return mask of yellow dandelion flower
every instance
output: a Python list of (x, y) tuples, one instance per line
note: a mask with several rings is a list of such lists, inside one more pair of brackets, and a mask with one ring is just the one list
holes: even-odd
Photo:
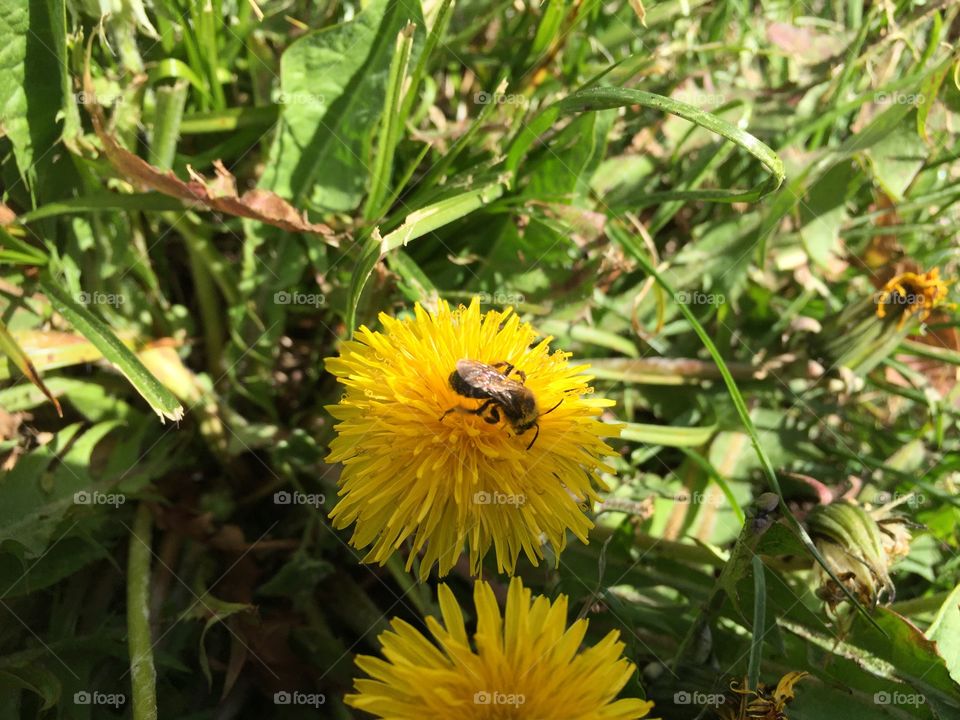
[[(355, 524), (351, 545), (370, 549), (364, 561), (384, 563), (408, 538), (413, 542), (407, 568), (422, 550), (421, 579), (437, 564), (441, 575), (449, 573), (467, 544), (474, 574), (491, 545), (495, 550), (499, 572), (512, 573), (521, 550), (535, 564), (544, 557), (543, 542), (549, 542), (558, 554), (564, 548), (568, 529), (584, 543), (593, 524), (580, 505), (600, 500), (596, 489), (607, 489), (599, 473), (614, 471), (601, 460), (613, 450), (600, 438), (619, 433), (619, 426), (600, 422), (598, 415), (613, 402), (594, 398), (583, 366), (570, 366), (567, 353), (549, 351), (550, 337), (542, 339), (510, 309), (481, 313), (478, 300), (452, 310), (444, 301), (433, 314), (417, 304), (412, 319), (396, 319), (381, 313), (382, 333), (361, 326), (354, 340), (344, 343), (339, 357), (327, 360), (327, 367), (347, 388), (340, 404), (327, 408), (339, 422), (327, 462), (343, 462), (338, 503), (329, 515), (338, 529)], [(449, 382), (461, 359), (482, 363), (511, 390), (500, 402), (458, 394)], [(514, 395), (526, 396), (531, 392), (534, 405), (510, 404)], [(510, 421), (522, 409), (525, 416), (523, 423)]]
[(886, 316), (888, 306), (898, 306), (903, 308), (897, 327), (903, 327), (909, 318), (919, 314), (921, 322), (929, 318), (933, 310), (940, 306), (956, 307), (946, 302), (949, 283), (939, 279), (939, 268), (934, 268), (926, 273), (904, 272), (892, 277), (879, 291), (876, 301), (876, 314), (880, 319)]
[(477, 627), (471, 643), (465, 628), (464, 618), (451, 590), (443, 584), (439, 588), (439, 602), (443, 623), (429, 616), (426, 623), (435, 643), (406, 622), (395, 618), (380, 636), (384, 658), (358, 656), (357, 666), (370, 677), (355, 680), (356, 694), (346, 696), (345, 703), (380, 718), (395, 720), (502, 720), (631, 720), (645, 717), (654, 704), (646, 700), (615, 698), (636, 670), (634, 665), (622, 656), (624, 645), (613, 630), (597, 644), (579, 652), (589, 623), (579, 619), (567, 628), (567, 598), (562, 595), (553, 603), (543, 595), (534, 598), (517, 577), (509, 585), (505, 612), (502, 617), (492, 589), (486, 582), (478, 581), (474, 588)]

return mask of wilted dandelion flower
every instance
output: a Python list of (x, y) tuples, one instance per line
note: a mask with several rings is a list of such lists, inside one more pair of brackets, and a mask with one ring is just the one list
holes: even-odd
[[(381, 313), (382, 333), (361, 326), (354, 340), (344, 343), (340, 357), (328, 360), (327, 367), (347, 388), (340, 403), (327, 409), (339, 421), (328, 462), (343, 462), (338, 503), (330, 514), (336, 528), (355, 525), (351, 543), (360, 549), (372, 546), (364, 560), (384, 563), (408, 539), (413, 542), (407, 568), (420, 550), (424, 553), (419, 575), (424, 578), (436, 563), (442, 576), (454, 566), (466, 543), (473, 572), (493, 545), (499, 570), (512, 573), (521, 551), (535, 564), (543, 557), (543, 540), (550, 542), (558, 554), (564, 547), (568, 530), (585, 543), (592, 524), (580, 505), (600, 499), (595, 488), (606, 489), (600, 471), (613, 472), (601, 459), (613, 451), (600, 438), (618, 433), (618, 426), (599, 422), (598, 415), (613, 402), (592, 397), (584, 366), (570, 366), (567, 353), (549, 351), (549, 338), (542, 338), (510, 310), (481, 313), (477, 298), (468, 306), (452, 310), (443, 300), (434, 314), (417, 305), (412, 318), (396, 319)], [(502, 406), (488, 402), (482, 414), (471, 413), (484, 406), (484, 398), (459, 395), (450, 384), (451, 375), (463, 359), (492, 365), (531, 392), (539, 409), (530, 428), (519, 434)]]
[[(895, 596), (895, 587), (890, 576), (890, 566), (909, 552), (911, 536), (903, 518), (889, 513), (897, 502), (870, 511), (852, 502), (842, 501), (816, 507), (807, 518), (810, 532), (826, 563), (844, 586), (863, 604), (874, 607), (883, 602), (892, 602)], [(816, 571), (819, 582), (817, 593), (825, 602), (830, 613), (835, 613), (837, 606), (847, 598), (842, 588), (819, 566)]]
[(890, 279), (880, 290), (877, 298), (876, 313), (878, 317), (884, 318), (890, 305), (902, 309), (898, 322), (898, 327), (903, 327), (909, 318), (918, 315), (921, 322), (926, 320), (937, 306), (947, 305), (948, 287), (949, 283), (940, 279), (938, 267), (924, 273), (903, 272)]
[(439, 586), (439, 602), (443, 623), (430, 616), (426, 621), (434, 643), (407, 622), (394, 618), (390, 629), (379, 635), (385, 659), (359, 655), (357, 664), (370, 678), (354, 680), (356, 693), (345, 697), (346, 704), (381, 718), (397, 720), (499, 720), (505, 718), (520, 720), (631, 720), (645, 717), (654, 703), (637, 699), (615, 699), (636, 669), (622, 654), (624, 645), (613, 630), (597, 644), (579, 652), (589, 623), (579, 619), (567, 628), (567, 598), (562, 595), (554, 602), (543, 596), (534, 597), (517, 577), (510, 582), (504, 616), (500, 611), (490, 585), (478, 580), (473, 591), (478, 625), (471, 641), (466, 631), (463, 615), (449, 587)]
[[(897, 352), (904, 339), (918, 331), (916, 320), (924, 322), (939, 308), (955, 308), (954, 304), (947, 301), (949, 281), (941, 280), (938, 267), (922, 273), (914, 263), (904, 264), (908, 269), (895, 275), (876, 292), (844, 306), (840, 311), (826, 318), (817, 339), (813, 344), (814, 355), (830, 366), (838, 368), (841, 377), (849, 373), (862, 378)], [(848, 383), (849, 387), (856, 387), (855, 383)]]
[(750, 689), (745, 677), (741, 685), (735, 681), (731, 683), (731, 693), (726, 696), (725, 701), (717, 710), (723, 720), (788, 720), (786, 713), (787, 705), (795, 698), (794, 686), (810, 673), (794, 671), (782, 677), (775, 688), (770, 688), (761, 682), (756, 689)]

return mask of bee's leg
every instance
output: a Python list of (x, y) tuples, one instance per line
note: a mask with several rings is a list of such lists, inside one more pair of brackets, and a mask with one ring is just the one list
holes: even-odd
[(522, 383), (525, 383), (527, 377), (525, 372), (521, 370), (516, 370), (514, 365), (505, 361), (492, 364), (492, 367), (498, 368), (502, 367), (505, 368), (504, 376), (507, 377), (515, 371), (520, 378)]
[[(467, 412), (474, 414), (483, 418), (486, 423), (493, 424), (498, 423), (500, 419), (500, 415), (494, 400), (488, 399), (474, 410), (468, 410)], [(490, 411), (488, 415), (483, 414), (489, 409)]]
[(536, 431), (534, 436), (527, 448), (527, 450), (530, 450), (536, 441), (539, 435), (540, 430), (539, 425), (540, 424), (535, 424)]
[(541, 416), (544, 415), (548, 414), (556, 409), (562, 404), (563, 400), (561, 399), (560, 401), (549, 410), (545, 412), (540, 414)]
[(446, 417), (448, 415), (452, 412), (458, 411), (462, 412), (466, 410), (459, 406), (454, 406), (444, 412), (443, 415), (438, 419), (441, 423)]
[(488, 399), (476, 409), (467, 408), (462, 406), (455, 406), (448, 409), (440, 418), (441, 423), (449, 413), (456, 412), (479, 415), (480, 417), (494, 401)]

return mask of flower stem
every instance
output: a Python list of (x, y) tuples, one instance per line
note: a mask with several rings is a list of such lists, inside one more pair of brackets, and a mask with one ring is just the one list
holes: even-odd
[(130, 541), (127, 582), (127, 609), (128, 643), (130, 659), (132, 686), (132, 711), (134, 720), (154, 720), (158, 717), (156, 697), (156, 676), (153, 658), (149, 618), (150, 549), (152, 517), (148, 507), (141, 502), (137, 509)]

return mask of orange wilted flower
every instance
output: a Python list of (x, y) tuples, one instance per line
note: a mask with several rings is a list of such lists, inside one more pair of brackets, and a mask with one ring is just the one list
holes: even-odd
[(898, 328), (904, 326), (908, 319), (915, 315), (919, 315), (921, 321), (925, 321), (936, 307), (947, 305), (955, 308), (955, 305), (946, 302), (950, 282), (940, 279), (938, 267), (924, 273), (918, 273), (910, 271), (901, 273), (890, 279), (878, 292), (876, 300), (876, 313), (879, 318), (885, 318), (889, 306), (902, 306), (903, 310), (898, 321)]
[(730, 685), (731, 693), (726, 696), (724, 704), (717, 710), (722, 720), (789, 720), (785, 710), (789, 702), (794, 699), (794, 686), (810, 673), (797, 671), (788, 673), (780, 679), (775, 689), (771, 690), (762, 681), (755, 690), (749, 689), (746, 677), (741, 684), (734, 680)]

